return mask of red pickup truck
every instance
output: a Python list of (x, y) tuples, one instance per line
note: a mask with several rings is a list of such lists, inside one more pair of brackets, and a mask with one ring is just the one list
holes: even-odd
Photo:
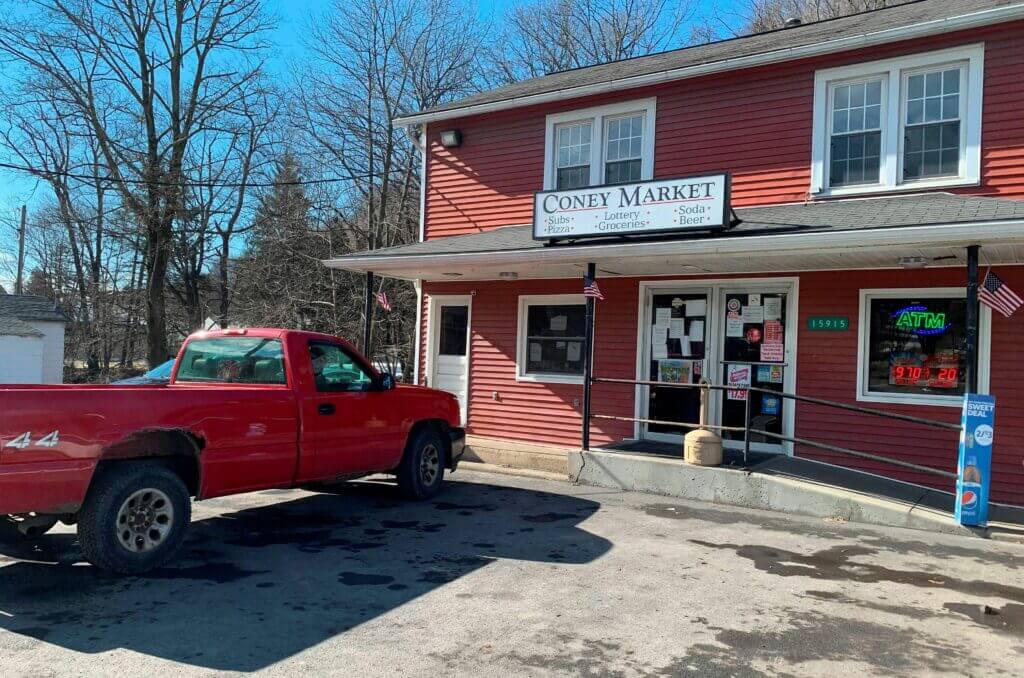
[(379, 372), (346, 341), (324, 334), (276, 329), (245, 329), (193, 334), (184, 344), (167, 385), (95, 385), (33, 386), (0, 385), (0, 528), (9, 534), (41, 534), (60, 521), (77, 526), (82, 553), (97, 567), (121, 573), (141, 573), (166, 563), (181, 546), (191, 514), (190, 497), (201, 499), (271, 488), (310, 487), (380, 472), (395, 473), (401, 491), (412, 498), (428, 498), (440, 490), (445, 469), (454, 470), (463, 451), (464, 437), (457, 398), (447, 393), (415, 386), (396, 385), (392, 376)]

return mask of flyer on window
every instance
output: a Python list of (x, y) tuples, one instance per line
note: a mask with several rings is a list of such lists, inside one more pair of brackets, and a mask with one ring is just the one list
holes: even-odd
[(658, 360), (658, 368), (659, 380), (664, 382), (681, 383), (691, 383), (692, 369), (692, 361), (673, 359)]

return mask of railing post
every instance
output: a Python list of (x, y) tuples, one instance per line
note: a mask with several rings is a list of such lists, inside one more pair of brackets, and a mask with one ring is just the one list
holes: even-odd
[[(593, 351), (595, 298), (587, 295), (586, 300), (585, 333), (583, 349), (584, 361), (582, 419), (581, 446), (583, 450), (589, 450), (590, 441), (591, 396)], [(596, 263), (587, 263), (587, 279), (594, 281), (596, 274)]]
[(743, 456), (744, 466), (747, 466), (749, 462), (748, 459), (750, 447), (750, 427), (751, 423), (750, 419), (751, 415), (751, 392), (748, 388), (745, 392), (744, 436), (744, 441)]
[(966, 361), (966, 392), (972, 394), (977, 393), (978, 385), (978, 342), (979, 312), (978, 289), (978, 258), (980, 246), (972, 245), (967, 247), (967, 273), (965, 321), (966, 327), (965, 345)]

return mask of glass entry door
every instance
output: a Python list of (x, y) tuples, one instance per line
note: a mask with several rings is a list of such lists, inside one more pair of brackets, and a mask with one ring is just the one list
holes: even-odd
[[(711, 364), (708, 358), (708, 316), (710, 296), (707, 291), (663, 294), (656, 291), (649, 296), (646, 350), (647, 379), (654, 381), (686, 383), (698, 383)], [(698, 389), (663, 387), (647, 387), (641, 390), (646, 394), (647, 404), (646, 418), (659, 421), (694, 423), (699, 421), (700, 394)], [(646, 439), (674, 441), (692, 429), (653, 423), (644, 426), (643, 433)]]
[[(738, 387), (719, 393), (722, 426), (743, 427), (748, 396), (750, 400), (751, 428), (778, 434), (783, 434), (788, 409), (792, 403), (770, 393), (746, 392), (741, 387), (752, 386), (783, 393), (789, 366), (786, 359), (788, 334), (787, 313), (788, 292), (764, 287), (760, 289), (725, 290), (721, 292), (719, 307), (721, 335), (721, 355), (717, 383)], [(779, 440), (765, 435), (751, 435), (751, 449), (779, 453), (784, 448)], [(730, 447), (742, 445), (743, 433), (726, 431), (722, 433), (723, 441)]]

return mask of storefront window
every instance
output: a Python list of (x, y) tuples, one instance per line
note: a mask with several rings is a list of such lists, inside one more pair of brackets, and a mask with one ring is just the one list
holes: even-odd
[(581, 296), (578, 304), (573, 294), (553, 299), (522, 297), (520, 305), (520, 331), (519, 352), (520, 378), (548, 381), (579, 381), (583, 373), (583, 350), (586, 309)]
[(962, 395), (965, 389), (966, 302), (964, 298), (952, 296), (870, 296), (866, 297), (864, 338), (867, 363), (860, 368), (865, 370), (864, 390), (867, 395), (934, 399), (945, 397), (954, 399)]

